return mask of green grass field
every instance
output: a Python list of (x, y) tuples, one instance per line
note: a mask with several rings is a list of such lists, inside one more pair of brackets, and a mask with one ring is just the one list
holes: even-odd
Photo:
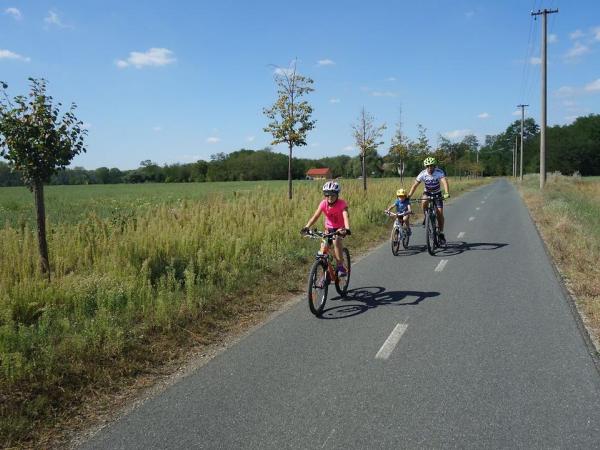
[[(287, 200), (287, 181), (252, 183), (158, 184), (101, 186), (61, 186), (47, 188), (49, 225), (48, 238), (53, 281), (49, 283), (40, 275), (31, 193), (24, 189), (0, 188), (0, 202), (4, 224), (0, 231), (0, 441), (12, 445), (35, 442), (37, 434), (77, 410), (84, 398), (91, 401), (98, 392), (117, 390), (121, 379), (130, 379), (178, 353), (192, 342), (208, 342), (228, 328), (222, 323), (236, 324), (250, 310), (260, 311), (264, 304), (296, 291), (316, 250), (314, 241), (301, 238), (299, 232), (321, 200), (321, 182), (295, 182), (294, 200)], [(346, 243), (352, 251), (365, 248), (389, 233), (389, 222), (382, 210), (394, 199), (398, 179), (369, 180), (369, 191), (363, 192), (361, 180), (343, 180), (342, 197), (349, 202), (352, 234)], [(453, 196), (488, 180), (450, 180)]]
[[(46, 211), (49, 223), (77, 223), (92, 213), (103, 219), (136, 214), (160, 204), (172, 205), (184, 200), (201, 200), (212, 194), (218, 193), (234, 195), (247, 193), (258, 188), (270, 190), (286, 189), (287, 181), (253, 182), (175, 183), (171, 184), (161, 183), (103, 185), (45, 186)], [(34, 198), (31, 192), (26, 187), (0, 187), (0, 227), (8, 222), (13, 227), (24, 221), (31, 225), (35, 224)], [(294, 182), (298, 186), (309, 182)]]

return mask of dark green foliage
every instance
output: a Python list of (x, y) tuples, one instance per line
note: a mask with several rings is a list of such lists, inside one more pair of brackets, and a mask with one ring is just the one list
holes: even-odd
[(33, 189), (36, 183), (47, 183), (54, 174), (69, 165), (74, 156), (85, 151), (84, 138), (87, 133), (82, 127), (83, 123), (75, 117), (74, 112), (76, 107), (73, 103), (68, 111), (59, 118), (61, 103), (53, 106), (53, 98), (46, 94), (46, 80), (30, 78), (31, 90), (27, 97), (21, 95), (14, 98), (14, 104), (9, 100), (5, 90), (7, 86), (3, 82), (5, 100), (0, 101), (0, 156), (5, 158), (13, 169), (19, 172), (25, 184)]
[[(571, 125), (548, 127), (546, 136), (547, 172), (553, 172), (558, 171), (564, 174), (571, 174), (577, 171), (582, 175), (600, 175), (600, 115), (591, 115), (577, 118)], [(510, 175), (512, 171), (512, 151), (516, 135), (520, 135), (520, 120), (516, 120), (502, 134), (486, 137), (486, 141), (480, 151), (480, 162), (484, 165), (484, 175)], [(524, 173), (535, 173), (539, 171), (539, 149), (540, 143), (539, 128), (533, 118), (527, 118), (525, 123), (523, 159)]]

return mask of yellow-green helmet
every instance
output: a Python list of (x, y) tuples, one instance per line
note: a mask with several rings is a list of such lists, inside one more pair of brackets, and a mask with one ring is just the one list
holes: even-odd
[(398, 189), (396, 193), (397, 196), (406, 196), (406, 192), (405, 189)]
[(427, 157), (423, 162), (423, 164), (424, 166), (435, 165), (437, 164), (437, 160), (433, 157)]

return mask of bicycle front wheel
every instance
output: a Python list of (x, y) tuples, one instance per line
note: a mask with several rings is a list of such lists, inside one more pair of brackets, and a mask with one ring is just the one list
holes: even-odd
[(349, 250), (347, 248), (343, 248), (343, 252), (344, 266), (346, 269), (347, 273), (345, 277), (336, 277), (335, 284), (336, 289), (338, 293), (342, 298), (347, 296), (348, 287), (350, 282), (351, 270), (351, 262)]
[(400, 243), (400, 231), (395, 225), (392, 230), (391, 237), (391, 243), (392, 255), (397, 256), (399, 251)]
[(319, 259), (317, 259), (314, 263), (309, 274), (307, 296), (309, 306), (310, 310), (314, 315), (319, 316), (322, 314), (327, 298), (328, 288), (329, 282), (326, 262)]
[(435, 224), (431, 217), (429, 213), (426, 213), (426, 219), (425, 217), (426, 223), (425, 222), (426, 230), (426, 241), (428, 253), (431, 255), (434, 255), (435, 245)]
[(410, 228), (409, 227), (405, 227), (403, 230), (402, 244), (404, 249), (407, 249), (408, 247), (410, 238), (409, 233)]

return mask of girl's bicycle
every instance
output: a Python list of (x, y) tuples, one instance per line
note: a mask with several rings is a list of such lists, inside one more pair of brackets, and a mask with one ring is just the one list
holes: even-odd
[(407, 250), (410, 239), (411, 234), (410, 229), (404, 221), (400, 224), (400, 218), (413, 214), (407, 212), (398, 214), (385, 210), (384, 212), (387, 216), (395, 218), (394, 225), (392, 229), (390, 240), (392, 253), (395, 257), (398, 255), (400, 248), (400, 243), (402, 243), (403, 248)]
[(426, 238), (427, 250), (430, 255), (434, 255), (436, 249), (441, 248), (446, 248), (446, 244), (441, 245), (439, 237), (440, 231), (437, 222), (437, 218), (435, 200), (436, 196), (430, 196), (428, 199), (428, 206), (425, 212), (425, 220)]
[(333, 244), (333, 239), (339, 232), (325, 233), (321, 232), (315, 229), (305, 234), (305, 236), (316, 239), (321, 239), (320, 249), (317, 253), (309, 274), (307, 296), (310, 310), (315, 316), (320, 316), (324, 309), (327, 298), (329, 285), (333, 280), (336, 290), (341, 297), (345, 297), (347, 294), (351, 273), (351, 265), (350, 254), (347, 248), (343, 247), (343, 261), (346, 271), (346, 275), (342, 277), (338, 276), (337, 268), (330, 250)]

